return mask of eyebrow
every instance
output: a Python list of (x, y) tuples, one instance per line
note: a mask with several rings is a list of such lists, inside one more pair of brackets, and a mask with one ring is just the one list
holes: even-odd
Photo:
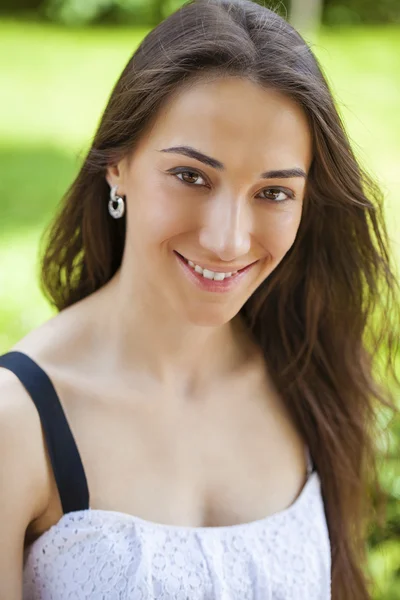
[[(220, 171), (225, 169), (224, 164), (218, 160), (207, 155), (189, 146), (176, 146), (160, 150), (160, 152), (179, 154), (192, 158), (201, 162), (204, 164)], [(301, 177), (304, 178), (308, 177), (303, 169), (296, 167), (279, 170), (271, 170), (260, 174), (260, 179), (273, 179)]]

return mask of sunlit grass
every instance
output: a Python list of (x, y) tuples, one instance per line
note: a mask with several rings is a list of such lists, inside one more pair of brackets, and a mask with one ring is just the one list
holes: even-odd
[(72, 30), (51, 26), (44, 27), (34, 24), (0, 23), (0, 69), (2, 73), (2, 91), (0, 101), (0, 139), (6, 142), (19, 142), (25, 146), (46, 143), (75, 151), (87, 143), (94, 130), (103, 107), (119, 73), (142, 37), (143, 32), (132, 30), (117, 31), (110, 29)]

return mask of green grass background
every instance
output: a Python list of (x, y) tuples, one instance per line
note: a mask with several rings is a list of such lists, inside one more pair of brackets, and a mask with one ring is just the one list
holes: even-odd
[[(129, 57), (144, 35), (144, 30), (103, 28), (85, 29), (69, 29), (29, 22), (0, 21), (0, 64), (1, 82), (0, 105), (0, 352), (5, 351), (28, 331), (53, 314), (39, 291), (37, 253), (41, 233), (51, 217), (61, 197), (77, 171), (82, 156), (88, 145), (112, 87)], [(386, 194), (386, 214), (395, 254), (400, 263), (400, 28), (386, 26), (379, 28), (346, 28), (323, 30), (312, 45), (324, 68), (359, 158), (379, 180)], [(382, 600), (400, 600), (400, 541), (392, 535), (386, 535), (387, 539), (373, 549), (370, 554), (377, 590), (375, 598)], [(398, 479), (390, 477), (391, 489), (400, 511), (400, 487)]]

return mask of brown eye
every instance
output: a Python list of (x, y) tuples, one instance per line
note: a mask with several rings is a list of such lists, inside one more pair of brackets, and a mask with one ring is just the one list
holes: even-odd
[(180, 178), (180, 180), (184, 182), (184, 183), (196, 185), (202, 185), (201, 183), (199, 184), (197, 180), (202, 179), (201, 175), (194, 171), (181, 171), (180, 173), (176, 173), (176, 176)]
[(185, 172), (187, 173), (182, 173), (183, 180), (188, 183), (196, 183), (196, 182), (198, 178), (200, 176), (193, 172)]
[(289, 190), (284, 189), (280, 188), (266, 188), (260, 193), (264, 194), (263, 199), (270, 200), (277, 203), (284, 202), (290, 198), (294, 198), (294, 193)]

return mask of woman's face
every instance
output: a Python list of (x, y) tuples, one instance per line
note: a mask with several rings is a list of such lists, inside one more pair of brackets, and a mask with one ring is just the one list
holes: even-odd
[(265, 89), (247, 80), (230, 77), (195, 84), (174, 96), (160, 112), (151, 129), (142, 139), (131, 156), (108, 170), (108, 183), (118, 186), (118, 193), (127, 197), (127, 238), (122, 269), (137, 294), (148, 304), (174, 310), (180, 318), (199, 325), (222, 325), (234, 317), (252, 294), (277, 266), (293, 244), (300, 224), (306, 179), (312, 157), (311, 136), (306, 117), (296, 103), (275, 91)]

